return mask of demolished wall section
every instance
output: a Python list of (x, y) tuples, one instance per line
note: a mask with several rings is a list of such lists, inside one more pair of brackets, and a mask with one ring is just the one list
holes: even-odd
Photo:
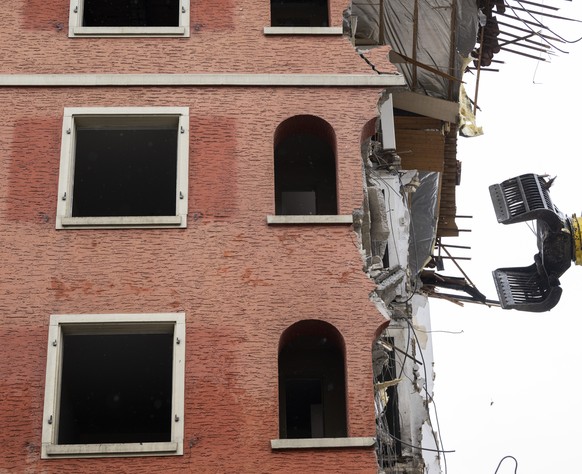
[[(431, 250), (436, 232), (436, 217), (429, 217), (430, 225), (413, 233), (414, 216), (413, 196), (423, 181), (417, 170), (400, 170), (401, 160), (394, 152), (383, 150), (373, 136), (362, 148), (365, 177), (365, 202), (356, 229), (360, 238), (365, 273), (377, 284), (369, 298), (390, 322), (375, 342), (373, 351), (377, 440), (377, 454), (380, 473), (440, 473), (439, 445), (430, 420), (430, 405), (432, 401), (432, 351), (430, 335), (430, 317), (427, 297), (418, 292), (420, 284), (417, 274), (424, 261), (417, 249), (411, 252), (411, 242), (423, 235), (421, 246)], [(435, 189), (429, 186), (430, 191), (416, 200), (423, 209), (426, 205), (435, 210), (437, 199)], [(431, 182), (438, 181), (438, 173), (434, 173)], [(422, 218), (421, 208), (415, 211)]]
[[(399, 64), (399, 69), (406, 78), (410, 88), (431, 96), (458, 101), (460, 81), (451, 81), (443, 74), (448, 74), (458, 78), (462, 76), (464, 65), (463, 60), (468, 57), (475, 46), (478, 28), (478, 16), (477, 3), (473, 0), (441, 0), (409, 2), (388, 0), (362, 0), (351, 4), (344, 14), (344, 26), (350, 33), (355, 44), (372, 46), (383, 45), (390, 45), (394, 51), (415, 62), (430, 67), (433, 71), (415, 65), (411, 62)], [(442, 74), (434, 74), (434, 69)]]

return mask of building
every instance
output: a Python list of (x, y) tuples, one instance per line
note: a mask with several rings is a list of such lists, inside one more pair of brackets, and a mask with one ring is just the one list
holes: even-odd
[(1, 255), (0, 344), (0, 471), (57, 473), (88, 472), (439, 472), (438, 444), (428, 417), (432, 388), (430, 348), (429, 321), (427, 297), (419, 293), (418, 277), (437, 235), (455, 235), (454, 190), (459, 174), (455, 151), (458, 88), (448, 87), (446, 100), (419, 93), (386, 57), (387, 47), (358, 52), (355, 47), (389, 43), (362, 38), (362, 26), (378, 18), (351, 11), (345, 0), (191, 2), (187, 0), (116, 2), (105, 0), (34, 0), (5, 7), (0, 35), (4, 57), (0, 72), (1, 142), (0, 183)]

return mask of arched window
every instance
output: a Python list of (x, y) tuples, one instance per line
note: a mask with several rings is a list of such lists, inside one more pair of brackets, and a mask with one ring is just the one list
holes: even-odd
[(327, 0), (271, 0), (271, 26), (296, 27), (325, 27), (329, 26), (328, 4)]
[(328, 323), (315, 320), (304, 320), (293, 325), (286, 330), (281, 337), (279, 349), (279, 407), (280, 435), (281, 439), (292, 438), (330, 438), (347, 437), (345, 372), (344, 361), (344, 341), (338, 330)]
[(289, 118), (278, 126), (274, 136), (275, 202), (277, 215), (332, 215), (337, 214), (337, 203), (335, 153), (335, 134), (331, 126), (325, 120), (309, 115), (301, 115)]

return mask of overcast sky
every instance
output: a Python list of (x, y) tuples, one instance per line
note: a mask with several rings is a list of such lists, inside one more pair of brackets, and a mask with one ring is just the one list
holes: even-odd
[[(582, 473), (582, 390), (579, 378), (582, 371), (582, 267), (573, 265), (561, 278), (563, 295), (557, 307), (547, 313), (527, 313), (467, 304), (462, 308), (447, 302), (431, 300), (435, 369), (435, 397), (444, 449), (456, 451), (446, 455), (448, 474), (493, 474), (500, 460), (508, 454), (518, 459), (518, 474)], [(462, 163), (462, 179), (457, 191), (458, 214), (473, 215), (473, 219), (458, 220), (460, 227), (472, 230), (444, 243), (472, 246), (470, 251), (454, 250), (454, 255), (472, 257), (471, 262), (460, 262), (471, 279), (488, 298), (497, 299), (490, 271), (503, 266), (525, 266), (531, 264), (537, 249), (535, 236), (526, 224), (501, 225), (497, 223), (487, 186), (524, 173), (558, 175), (550, 192), (554, 202), (565, 215), (582, 214), (582, 95), (579, 89), (579, 78), (582, 67), (582, 41), (565, 47), (570, 53), (553, 57), (550, 64), (527, 60), (512, 54), (499, 55), (506, 63), (500, 66), (501, 73), (483, 73), (478, 99), (481, 110), (476, 116), (485, 133), (481, 138), (459, 138), (458, 158)], [(582, 24), (552, 22), (552, 26), (569, 40), (582, 36)], [(582, 5), (562, 0), (555, 0), (551, 3), (562, 8), (559, 13), (582, 19)], [(515, 462), (507, 458), (499, 469), (498, 474), (515, 473)], [(452, 263), (446, 261), (444, 274), (457, 274)], [(474, 96), (473, 85), (468, 85), (468, 94)]]

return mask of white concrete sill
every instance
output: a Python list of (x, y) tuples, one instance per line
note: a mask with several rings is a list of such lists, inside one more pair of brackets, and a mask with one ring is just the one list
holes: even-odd
[(134, 36), (146, 37), (150, 36), (155, 37), (160, 36), (187, 37), (188, 30), (184, 27), (74, 27), (70, 29), (69, 37), (117, 37)]
[(267, 224), (272, 225), (295, 225), (336, 224), (353, 224), (353, 219), (352, 215), (267, 215)]
[(316, 438), (294, 439), (275, 439), (271, 440), (271, 449), (275, 450), (284, 449), (315, 449), (338, 448), (369, 448), (375, 446), (376, 438), (374, 437), (347, 437), (343, 438)]
[(343, 27), (278, 27), (266, 26), (263, 31), (265, 35), (343, 35)]
[(151, 227), (163, 228), (168, 227), (185, 227), (185, 219), (179, 216), (152, 216), (98, 217), (60, 217), (57, 221), (57, 229), (62, 229), (66, 228), (75, 229), (83, 228), (87, 229), (92, 228), (128, 228)]
[(46, 459), (51, 458), (74, 457), (96, 457), (119, 456), (136, 456), (159, 455), (180, 455), (180, 445), (176, 442), (154, 442), (152, 443), (114, 443), (92, 444), (64, 445), (54, 445), (56, 444), (43, 445), (43, 449), (42, 458)]

